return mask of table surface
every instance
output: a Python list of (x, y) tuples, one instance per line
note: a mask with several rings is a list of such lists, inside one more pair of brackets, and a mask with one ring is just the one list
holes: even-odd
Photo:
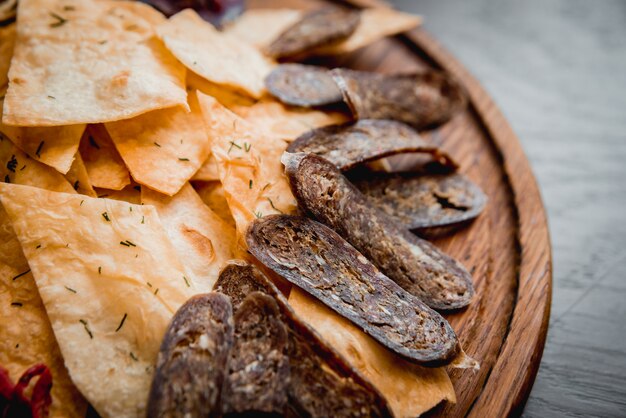
[(538, 180), (548, 215), (553, 250), (554, 272), (552, 312), (546, 346), (538, 375), (524, 412), (523, 417), (626, 417), (626, 221), (626, 77), (626, 0), (524, 0), (391, 0), (397, 8), (424, 15), (426, 28), (475, 75), (501, 108), (519, 137)]

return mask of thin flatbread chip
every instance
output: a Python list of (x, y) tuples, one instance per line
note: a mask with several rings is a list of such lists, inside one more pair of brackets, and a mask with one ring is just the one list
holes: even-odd
[(289, 105), (304, 107), (322, 106), (342, 102), (343, 98), (342, 92), (337, 85), (330, 72), (327, 68), (310, 65), (296, 64), (281, 64), (272, 70), (265, 80), (266, 87), (271, 94), (282, 102)]
[(366, 8), (361, 13), (361, 19), (358, 26), (351, 36), (346, 39), (335, 44), (318, 48), (314, 51), (313, 55), (336, 55), (349, 53), (371, 44), (387, 36), (395, 35), (413, 29), (421, 24), (422, 20), (420, 16), (413, 15), (397, 11), (390, 8), (382, 7)]
[(74, 189), (77, 193), (86, 195), (92, 197), (97, 197), (97, 194), (92, 186), (85, 166), (80, 153), (77, 152), (74, 158), (74, 160), (70, 168), (65, 177), (72, 185)]
[[(77, 151), (86, 126), (84, 124), (55, 127), (18, 127), (6, 125), (0, 122), (0, 131), (5, 135), (19, 148), (28, 154), (32, 158), (52, 167), (63, 174), (67, 173), (71, 166), (75, 155)], [(0, 107), (5, 102), (0, 99)], [(0, 118), (3, 112), (0, 108)]]
[(313, 50), (320, 47), (330, 45), (346, 39), (359, 27), (361, 11), (353, 9), (346, 9), (334, 6), (328, 6), (307, 13), (298, 21), (279, 34), (266, 49), (267, 54), (275, 59), (305, 57)]
[(456, 398), (453, 386), (444, 368), (433, 368), (421, 367), (406, 361), (393, 354), (361, 331), (354, 325), (299, 289), (293, 288), (289, 297), (289, 303), (298, 316), (304, 319), (331, 346), (341, 354), (366, 378), (384, 395), (396, 418), (415, 418), (444, 401), (455, 403)]
[(335, 125), (314, 129), (302, 135), (288, 146), (287, 151), (291, 153), (313, 153), (326, 159), (343, 171), (349, 170), (359, 165), (397, 154), (412, 153), (419, 153), (426, 154), (432, 158), (432, 163), (452, 171), (457, 168), (456, 163), (444, 152), (437, 146), (424, 140), (414, 129), (403, 123), (390, 120), (371, 120), (367, 119), (341, 125)]
[(208, 207), (204, 203), (188, 182), (176, 195), (169, 197), (143, 187), (141, 198), (143, 204), (154, 205), (179, 256), (195, 279), (197, 289), (201, 292), (210, 292), (218, 277), (219, 272), (230, 259), (234, 258), (236, 249), (236, 238), (235, 229), (227, 224)]
[(231, 24), (226, 27), (224, 31), (230, 35), (236, 37), (241, 40), (262, 50), (264, 49), (285, 30), (300, 20), (305, 12), (300, 10), (290, 9), (260, 9), (254, 8), (246, 11)]
[(191, 178), (191, 180), (204, 181), (219, 181), (220, 177), (219, 178), (218, 165), (216, 158), (211, 153), (208, 158), (204, 162), (201, 166)]
[(0, 199), (10, 218), (28, 261), (72, 380), (102, 417), (144, 417), (149, 389), (160, 343), (173, 313), (195, 292), (195, 283), (186, 284), (182, 262), (177, 258), (154, 208), (75, 194), (57, 193), (31, 187), (0, 183)]
[(130, 185), (126, 186), (120, 190), (115, 190), (100, 188), (93, 188), (98, 198), (104, 198), (121, 201), (134, 204), (141, 204), (141, 186), (135, 183), (131, 183)]
[(3, 124), (23, 126), (48, 126), (103, 122), (130, 118), (149, 111), (178, 105), (186, 107), (185, 70), (153, 35), (152, 17), (144, 18), (115, 1), (75, 0), (25, 0), (18, 3), (17, 40), (9, 74), (9, 87), (4, 105)]
[(411, 74), (401, 74), (391, 75), (338, 68), (330, 72), (343, 94), (344, 99), (356, 119), (392, 119), (406, 123), (417, 129), (424, 129), (433, 128), (446, 122), (465, 108), (467, 101), (466, 93), (462, 87), (454, 78), (444, 73), (432, 70)]
[(230, 226), (235, 227), (235, 222), (229, 208), (222, 185), (219, 181), (208, 181), (210, 182), (198, 181), (193, 183), (194, 188), (204, 203), (217, 215)]
[(201, 166), (210, 154), (210, 146), (201, 112), (198, 106), (195, 92), (190, 92), (188, 97), (191, 113), (187, 112), (181, 107), (176, 107), (150, 112), (128, 120), (119, 121), (105, 124), (106, 129), (135, 181), (152, 189), (170, 196), (176, 194)]
[(467, 223), (477, 217), (485, 207), (487, 198), (480, 188), (465, 176), (457, 173), (445, 175), (421, 175), (411, 173), (373, 176), (371, 174), (350, 180), (373, 205), (395, 219), (408, 229), (430, 236), (437, 236), (451, 231)]
[(213, 97), (218, 100), (221, 104), (230, 109), (236, 106), (239, 107), (252, 106), (256, 101), (256, 100), (244, 94), (223, 85), (215, 84), (188, 70), (187, 75), (187, 85), (189, 89), (198, 90), (205, 94)]
[(157, 29), (159, 35), (167, 47), (187, 68), (209, 81), (244, 92), (254, 98), (262, 96), (265, 90), (263, 80), (271, 70), (273, 64), (254, 47), (227, 34), (220, 32), (209, 23), (201, 19), (196, 12), (190, 9), (186, 9), (172, 17)]
[(309, 130), (329, 125), (340, 124), (345, 122), (349, 119), (343, 113), (331, 111), (327, 112), (319, 110), (295, 108), (286, 106), (276, 101), (268, 99), (262, 100), (251, 106), (247, 107), (236, 107), (232, 110), (248, 121), (251, 125), (263, 129), (267, 135), (273, 136), (288, 141), (292, 141)]
[(280, 159), (281, 155), (287, 144), (281, 139), (260, 135), (253, 126), (223, 106), (213, 98), (199, 93), (198, 97), (212, 145), (212, 152), (217, 161), (219, 175), (230, 210), (235, 220), (238, 236), (242, 237), (251, 221), (262, 216), (273, 213), (292, 213), (297, 207), (295, 199), (291, 193)]
[(100, 124), (95, 125), (89, 125), (85, 131), (79, 147), (80, 153), (88, 173), (92, 186), (114, 190), (120, 190), (131, 183), (129, 172), (104, 126)]
[(8, 86), (8, 73), (14, 49), (16, 34), (16, 24), (11, 24), (4, 27), (0, 27), (0, 92), (3, 96)]

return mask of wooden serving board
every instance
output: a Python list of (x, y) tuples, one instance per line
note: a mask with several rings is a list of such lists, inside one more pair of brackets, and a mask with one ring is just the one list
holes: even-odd
[[(551, 251), (545, 212), (536, 182), (518, 139), (490, 97), (469, 72), (421, 28), (404, 35), (386, 39), (349, 55), (329, 59), (317, 60), (316, 64), (388, 73), (403, 72), (431, 67), (452, 73), (469, 92), (470, 102), (467, 110), (439, 129), (423, 134), (426, 138), (438, 144), (460, 164), (460, 171), (480, 185), (489, 198), (486, 210), (474, 223), (446, 238), (434, 240), (437, 246), (463, 263), (472, 274), (477, 296), (466, 310), (447, 316), (468, 354), (480, 361), (481, 371), (449, 370), (457, 396), (457, 404), (444, 404), (430, 412), (428, 416), (445, 416), (500, 417), (520, 414), (535, 378), (542, 354), (548, 325), (551, 297)], [(270, 7), (315, 8), (323, 4), (323, 0), (258, 0), (249, 2), (249, 7)], [(386, 7), (376, 0), (352, 0), (343, 2), (353, 7)]]

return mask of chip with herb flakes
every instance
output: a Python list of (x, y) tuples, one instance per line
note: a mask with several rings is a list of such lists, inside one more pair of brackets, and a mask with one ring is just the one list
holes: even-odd
[[(239, 238), (244, 235), (249, 223), (256, 218), (269, 214), (282, 213), (290, 213), (296, 210), (297, 204), (291, 192), (280, 158), (287, 145), (283, 140), (261, 134), (246, 121), (227, 109), (212, 97), (199, 93), (198, 98), (207, 127), (212, 146), (212, 152), (217, 161), (220, 180), (223, 186), (225, 196), (236, 224)], [(245, 248), (245, 243), (241, 243)]]
[(251, 106), (236, 106), (232, 108), (233, 111), (248, 121), (251, 125), (264, 130), (266, 134), (280, 138), (289, 141), (293, 141), (302, 134), (312, 129), (328, 125), (339, 124), (349, 121), (349, 119), (344, 113), (337, 112), (298, 108), (286, 106), (279, 102), (271, 99), (264, 99)]
[(217, 165), (217, 161), (214, 155), (211, 154), (205, 161), (195, 174), (192, 176), (191, 180), (208, 181), (219, 181), (219, 175)]
[(73, 0), (22, 0), (18, 4), (17, 36), (14, 53), (9, 72), (9, 85), (4, 106), (3, 122), (8, 125), (29, 126), (51, 126), (112, 121), (133, 117), (153, 110), (176, 106), (187, 106), (184, 81), (185, 69), (153, 35), (153, 16), (144, 17), (127, 6), (120, 6), (117, 1)]
[(226, 27), (225, 32), (241, 40), (262, 50), (268, 46), (282, 33), (288, 28), (299, 21), (303, 17), (304, 12), (300, 10), (290, 9), (252, 9), (245, 12), (230, 25)]
[(4, 96), (5, 93), (8, 86), (8, 73), (15, 43), (16, 31), (16, 24), (11, 24), (4, 27), (0, 27), (0, 96)]
[(289, 297), (289, 303), (296, 313), (311, 326), (357, 370), (366, 378), (385, 396), (394, 415), (399, 418), (416, 417), (429, 410), (444, 400), (455, 403), (456, 398), (453, 386), (444, 367), (432, 368), (422, 367), (403, 360), (382, 346), (351, 323), (302, 291), (293, 287)]
[(177, 193), (201, 166), (210, 154), (210, 145), (201, 112), (198, 106), (195, 92), (189, 92), (190, 114), (180, 107), (153, 111), (131, 119), (105, 124), (106, 129), (135, 181), (152, 189), (171, 196)]
[(244, 92), (254, 98), (260, 98), (265, 93), (264, 80), (273, 67), (273, 63), (254, 47), (234, 37), (218, 31), (209, 23), (201, 19), (196, 12), (190, 9), (186, 9), (171, 17), (168, 21), (157, 28), (157, 32), (169, 50), (188, 68), (200, 76), (211, 82)]
[(92, 186), (84, 163), (80, 154), (77, 152), (74, 158), (74, 160), (70, 168), (65, 177), (72, 185), (74, 189), (77, 193), (93, 197), (98, 197)]
[(103, 124), (97, 124), (88, 126), (81, 140), (79, 149), (90, 179), (92, 186), (114, 190), (120, 190), (131, 183), (129, 172), (105, 128)]
[(216, 214), (230, 226), (235, 227), (235, 222), (225, 197), (224, 190), (220, 181), (199, 181), (193, 182), (193, 186), (196, 191), (204, 203)]
[(142, 189), (141, 195), (142, 203), (155, 207), (171, 241), (185, 266), (195, 278), (198, 291), (203, 292), (211, 292), (221, 270), (228, 260), (235, 258), (237, 247), (235, 229), (224, 221), (207, 206), (189, 183), (186, 183), (176, 195), (170, 197), (146, 188)]
[(168, 238), (154, 207), (128, 204), (123, 202), (48, 191), (31, 187), (1, 183), (0, 200), (6, 209), (30, 267), (72, 380), (102, 417), (144, 417), (154, 366), (163, 335), (173, 314), (196, 290), (193, 280), (185, 276), (184, 268)]
[(130, 182), (132, 183), (120, 190), (115, 190), (100, 188), (93, 188), (98, 198), (105, 198), (115, 200), (122, 201), (134, 204), (141, 204), (141, 193), (142, 187), (138, 184)]
[(197, 90), (218, 100), (221, 104), (230, 109), (236, 106), (251, 106), (257, 101), (246, 95), (218, 84), (213, 83), (188, 70), (186, 82), (189, 89)]

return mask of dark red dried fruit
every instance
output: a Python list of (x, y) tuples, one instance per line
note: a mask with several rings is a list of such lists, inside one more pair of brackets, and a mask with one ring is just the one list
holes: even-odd
[(487, 200), (485, 195), (479, 187), (462, 174), (422, 175), (412, 173), (392, 174), (375, 174), (369, 173), (361, 178), (351, 178), (352, 183), (363, 193), (372, 206), (381, 210), (401, 224), (406, 228), (430, 237), (441, 235), (461, 226), (477, 217), (485, 207)]
[(267, 48), (268, 55), (276, 59), (285, 58), (299, 58), (305, 56), (316, 48), (329, 45), (347, 38), (355, 31), (360, 21), (360, 11), (353, 9), (347, 9), (331, 6), (312, 11), (303, 16), (300, 20), (281, 33)]
[(467, 100), (466, 95), (460, 84), (446, 74), (432, 70), (415, 74), (403, 74), (391, 75), (342, 69), (335, 69), (330, 72), (343, 94), (343, 99), (347, 103), (356, 119), (391, 119), (401, 121), (419, 129), (425, 129), (435, 127), (449, 120), (466, 106)]
[(410, 294), (416, 296), (432, 308), (440, 310), (451, 310), (461, 308), (469, 304), (474, 292), (470, 274), (460, 263), (442, 252), (433, 245), (411, 233), (386, 214), (372, 205), (332, 163), (314, 154), (285, 154), (283, 159), (293, 192), (300, 206), (320, 221), (329, 226), (359, 250), (386, 275)]
[(192, 416), (215, 417), (221, 416), (220, 397), (230, 351), (233, 341), (233, 314), (229, 298), (219, 292), (195, 296), (185, 303), (176, 313), (167, 331), (161, 345), (148, 402), (147, 417), (181, 417)]
[[(48, 418), (49, 411), (52, 400), (50, 392), (52, 387), (52, 375), (48, 367), (43, 364), (36, 364), (25, 371), (19, 379), (17, 384), (13, 385), (7, 370), (0, 366), (0, 417)], [(39, 376), (39, 377), (32, 390), (30, 398), (27, 398), (25, 392), (33, 378)]]
[(196, 11), (203, 19), (208, 21), (217, 26), (220, 26), (226, 22), (233, 20), (244, 11), (245, 0), (140, 0), (143, 2), (151, 5), (169, 17), (185, 9), (190, 8)]
[(290, 105), (302, 107), (309, 107), (322, 106), (342, 102), (343, 96), (341, 91), (326, 68), (299, 64), (282, 64), (275, 68), (265, 79), (265, 84), (269, 92), (283, 103)]
[(422, 153), (429, 154), (434, 161), (449, 170), (454, 170), (457, 166), (448, 155), (440, 151), (438, 147), (423, 140), (419, 134), (409, 126), (403, 123), (391, 120), (378, 120), (370, 119), (339, 125), (333, 125), (314, 129), (302, 135), (288, 146), (287, 151), (291, 153), (312, 153), (321, 156), (337, 166), (342, 171), (348, 170), (359, 164), (402, 153)]
[(273, 215), (257, 219), (252, 223), (246, 235), (249, 251), (261, 262), (287, 280), (301, 288), (352, 322), (383, 345), (407, 360), (426, 365), (439, 365), (447, 363), (455, 357), (459, 347), (455, 333), (445, 319), (384, 275), (360, 253), (330, 228), (307, 218), (285, 215)]

